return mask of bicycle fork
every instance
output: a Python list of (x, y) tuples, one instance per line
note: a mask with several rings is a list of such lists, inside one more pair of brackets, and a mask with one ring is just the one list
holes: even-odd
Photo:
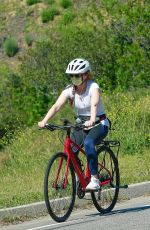
[[(68, 178), (68, 174), (70, 162), (69, 156), (67, 159), (67, 164), (65, 172), (63, 181), (61, 185), (61, 188), (66, 189)], [(55, 180), (53, 186), (53, 187), (57, 189), (58, 185), (58, 182), (59, 176), (62, 166), (64, 159), (63, 155), (59, 162), (58, 169)]]

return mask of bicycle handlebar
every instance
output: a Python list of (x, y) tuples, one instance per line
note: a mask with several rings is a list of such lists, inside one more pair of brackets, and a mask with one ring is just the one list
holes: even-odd
[(63, 125), (58, 125), (49, 123), (44, 126), (43, 129), (47, 129), (51, 131), (63, 129), (61, 130), (68, 130), (72, 128), (79, 130), (80, 129), (87, 128), (85, 125), (81, 124), (72, 124), (69, 120), (62, 118), (61, 120), (63, 123)]
[(50, 124), (51, 123), (47, 124), (46, 124), (44, 128), (50, 130), (51, 131), (63, 129), (61, 130), (67, 130), (72, 128), (76, 129), (80, 130), (78, 129), (82, 129), (86, 127), (85, 125), (77, 124), (73, 125), (75, 124), (60, 125)]

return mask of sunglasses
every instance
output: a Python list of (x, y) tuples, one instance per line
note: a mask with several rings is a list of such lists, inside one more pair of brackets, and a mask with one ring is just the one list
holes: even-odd
[(70, 74), (69, 77), (72, 78), (81, 78), (82, 76), (82, 74)]

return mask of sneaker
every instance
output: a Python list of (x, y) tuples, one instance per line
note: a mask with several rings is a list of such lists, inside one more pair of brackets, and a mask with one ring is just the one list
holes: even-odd
[(96, 190), (100, 189), (99, 181), (100, 180), (94, 177), (91, 177), (91, 179), (90, 183), (86, 186), (85, 190), (87, 191), (88, 190)]

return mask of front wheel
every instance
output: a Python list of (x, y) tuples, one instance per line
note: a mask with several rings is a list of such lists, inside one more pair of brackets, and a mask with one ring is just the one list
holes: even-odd
[(91, 195), (93, 202), (93, 203), (99, 212), (104, 213), (110, 212), (114, 207), (117, 201), (118, 196), (119, 192), (119, 188), (120, 180), (119, 172), (118, 161), (115, 156), (112, 150), (109, 148), (105, 146), (102, 147), (101, 147), (97, 150), (98, 156), (98, 171), (101, 184), (101, 187), (99, 191), (97, 192), (92, 192)]
[(44, 186), (44, 193), (45, 201), (48, 211), (50, 215), (54, 220), (58, 222), (62, 222), (66, 220), (70, 215), (72, 211), (74, 205), (76, 192), (76, 185), (75, 174), (72, 165), (70, 164), (68, 168), (68, 173), (67, 170), (67, 158), (66, 154), (62, 153), (57, 153), (49, 160), (47, 168), (45, 173)]

